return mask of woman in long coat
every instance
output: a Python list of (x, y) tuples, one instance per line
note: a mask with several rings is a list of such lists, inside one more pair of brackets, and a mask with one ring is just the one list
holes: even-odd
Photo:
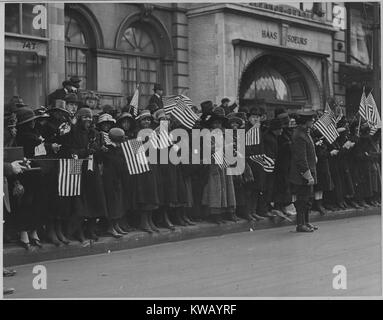
[[(222, 169), (218, 164), (212, 163), (209, 168), (209, 172), (208, 181), (204, 188), (204, 192), (201, 204), (206, 206), (213, 221), (219, 224), (223, 222), (222, 214), (228, 213), (231, 217), (235, 212), (236, 206), (235, 191), (232, 176), (226, 175), (226, 169)], [(218, 107), (213, 110), (213, 114), (206, 123), (211, 130), (223, 130), (226, 119), (224, 111), (222, 108)], [(219, 151), (212, 148), (212, 152)]]

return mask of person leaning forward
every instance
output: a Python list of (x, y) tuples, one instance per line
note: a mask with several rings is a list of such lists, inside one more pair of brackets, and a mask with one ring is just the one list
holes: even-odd
[(292, 137), (292, 151), (291, 166), (289, 178), (292, 185), (292, 194), (295, 195), (296, 199), (294, 203), (297, 213), (297, 223), (296, 232), (311, 232), (318, 228), (309, 223), (309, 213), (312, 204), (311, 200), (313, 193), (313, 185), (317, 182), (316, 167), (316, 160), (315, 147), (309, 132), (311, 126), (312, 128), (314, 112), (310, 111), (299, 111), (297, 122), (298, 126), (295, 130)]

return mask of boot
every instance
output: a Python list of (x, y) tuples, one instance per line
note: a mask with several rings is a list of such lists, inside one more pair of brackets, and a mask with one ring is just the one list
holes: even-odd
[(60, 241), (66, 245), (70, 244), (70, 242), (64, 235), (62, 231), (62, 221), (57, 220), (55, 223), (55, 227), (57, 237)]
[(152, 213), (151, 211), (148, 215), (148, 223), (151, 229), (155, 232), (160, 233), (160, 229), (157, 228), (153, 221), (152, 214)]
[(173, 221), (174, 219), (174, 224), (181, 226), (187, 226), (187, 224), (182, 218), (182, 217), (181, 213), (177, 212), (174, 212), (173, 217), (174, 217)]
[(196, 224), (189, 219), (184, 209), (183, 212), (181, 215), (183, 222), (184, 220), (186, 224), (191, 226), (196, 225)]
[(60, 247), (62, 244), (58, 238), (54, 227), (54, 223), (53, 222), (49, 222), (47, 225), (47, 232), (46, 237), (48, 241), (49, 242), (53, 244), (57, 247)]
[(296, 228), (296, 232), (312, 232), (315, 230), (305, 225), (298, 225)]
[(321, 199), (319, 200), (315, 200), (313, 205), (313, 209), (319, 212), (321, 216), (323, 216), (327, 214), (327, 212), (325, 208), (324, 208), (322, 204), (322, 200)]
[(89, 239), (94, 241), (98, 241), (99, 238), (98, 237), (95, 232), (96, 228), (96, 220), (94, 219), (89, 219), (88, 226), (88, 233)]
[(165, 208), (162, 213), (162, 218), (164, 226), (165, 227), (173, 231), (175, 230), (175, 226), (171, 223), (167, 212)]
[(123, 230), (122, 229), (117, 221), (116, 223), (115, 221), (114, 225), (114, 229), (120, 234), (124, 235), (128, 234), (128, 232)]
[(117, 239), (121, 238), (122, 236), (123, 238), (123, 235), (117, 232), (113, 226), (113, 224), (110, 224), (110, 225), (107, 231), (107, 234)]

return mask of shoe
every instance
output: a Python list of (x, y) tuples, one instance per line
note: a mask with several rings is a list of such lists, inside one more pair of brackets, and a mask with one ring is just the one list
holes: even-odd
[(308, 223), (307, 222), (306, 226), (314, 230), (318, 230), (319, 229), (318, 226)]
[(283, 214), (283, 212), (279, 210), (273, 209), (272, 212), (273, 213), (277, 216), (281, 218), (290, 222), (292, 222), (292, 220)]
[(311, 228), (310, 228), (305, 225), (301, 225), (296, 227), (296, 232), (312, 232), (315, 230)]
[(163, 225), (164, 227), (173, 231), (177, 228), (169, 221), (165, 221)]
[(352, 200), (351, 201), (350, 199), (349, 204), (352, 208), (358, 209), (361, 209), (362, 207), (354, 201)]
[(114, 238), (118, 239), (123, 237), (123, 235), (119, 233), (115, 230), (113, 231), (108, 231), (107, 234), (108, 235), (113, 237)]
[(276, 215), (270, 212), (268, 212), (264, 215), (266, 215), (266, 217), (271, 218), (275, 218), (276, 216)]
[(17, 272), (16, 271), (16, 270), (9, 269), (3, 268), (3, 277), (10, 277), (15, 276)]
[(3, 295), (7, 295), (12, 294), (16, 291), (15, 290), (14, 288), (4, 288), (3, 291)]
[(60, 247), (62, 244), (59, 239), (58, 239), (56, 235), (50, 235), (48, 234), (46, 238), (46, 240), (50, 243), (54, 244), (56, 247)]
[(230, 213), (228, 219), (229, 221), (238, 222), (239, 220), (239, 219), (234, 213)]
[(192, 226), (197, 224), (195, 223), (188, 218), (189, 217), (184, 216), (183, 219), (184, 220), (186, 224)]
[(153, 234), (155, 232), (149, 227), (142, 227), (141, 230), (146, 232), (150, 234)]
[(117, 226), (116, 224), (115, 229), (117, 232), (118, 233), (122, 235), (125, 235), (129, 233), (129, 232), (122, 230), (122, 229), (118, 224)]
[(70, 240), (69, 240), (62, 234), (57, 233), (57, 239), (66, 245), (70, 244)]
[(32, 250), (31, 249), (31, 245), (30, 243), (26, 243), (20, 240), (18, 240), (18, 244), (23, 248), (28, 251)]
[(32, 238), (31, 240), (30, 238), (30, 242), (32, 246), (35, 246), (41, 249), (43, 246), (40, 241), (41, 240), (37, 239)]
[(254, 212), (252, 216), (258, 221), (266, 220), (266, 217), (258, 215), (255, 213)]
[(242, 217), (248, 221), (248, 222), (252, 222), (256, 220), (256, 218), (248, 213), (246, 214)]

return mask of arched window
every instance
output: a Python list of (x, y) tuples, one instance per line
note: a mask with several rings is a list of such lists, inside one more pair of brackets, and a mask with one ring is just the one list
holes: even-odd
[(89, 48), (89, 36), (87, 36), (87, 32), (85, 27), (78, 18), (70, 14), (65, 14), (65, 44), (66, 48), (65, 52), (66, 64), (66, 78), (73, 76), (78, 76), (81, 80), (80, 85), (82, 89), (91, 89), (89, 86), (90, 55)]
[(154, 41), (153, 37), (148, 28), (143, 23), (135, 23), (124, 30), (120, 38), (118, 48), (124, 51), (127, 54), (122, 57), (122, 70), (123, 94), (127, 96), (132, 96), (137, 84), (140, 84), (140, 106), (147, 106), (154, 84), (160, 81), (160, 56), (158, 47)]

